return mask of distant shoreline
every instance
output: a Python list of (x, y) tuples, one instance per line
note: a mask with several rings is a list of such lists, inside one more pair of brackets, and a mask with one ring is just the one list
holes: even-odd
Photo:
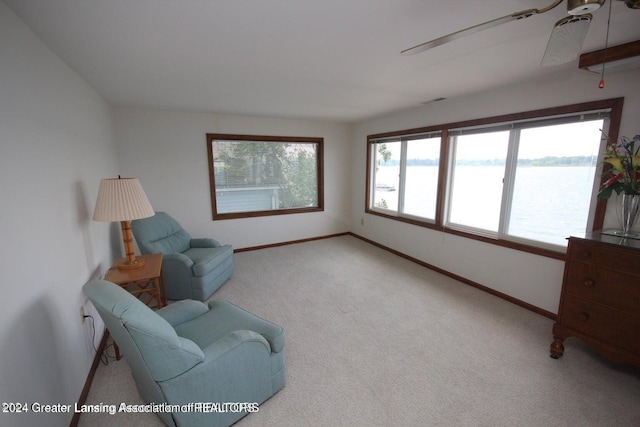
[[(543, 158), (533, 159), (518, 159), (517, 166), (543, 166), (547, 167), (552, 166), (570, 167), (575, 166), (579, 167), (590, 166), (595, 166), (597, 163), (597, 157), (593, 156), (568, 156), (562, 157), (548, 156)], [(456, 166), (501, 166), (505, 164), (505, 159), (484, 159), (464, 160), (456, 160)], [(407, 166), (437, 166), (439, 163), (439, 159), (407, 159)], [(387, 162), (380, 162), (379, 167), (394, 166), (399, 166), (399, 160), (390, 160)]]

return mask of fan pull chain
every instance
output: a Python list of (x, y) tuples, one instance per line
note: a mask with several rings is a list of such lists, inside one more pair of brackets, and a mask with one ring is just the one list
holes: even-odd
[(606, 59), (608, 45), (609, 31), (610, 27), (610, 23), (612, 4), (613, 0), (609, 0), (609, 7), (607, 27), (605, 43), (603, 62), (602, 66), (601, 79), (598, 86), (602, 90), (605, 86), (604, 75), (605, 73)]

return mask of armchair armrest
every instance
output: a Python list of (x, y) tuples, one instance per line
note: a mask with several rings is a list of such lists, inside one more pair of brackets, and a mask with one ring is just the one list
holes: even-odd
[(191, 268), (194, 264), (192, 260), (184, 254), (180, 253), (170, 253), (163, 255), (163, 263), (166, 262), (174, 264), (183, 265), (187, 268)]
[(195, 248), (209, 248), (220, 247), (221, 245), (219, 242), (211, 238), (193, 238), (190, 242), (190, 247)]
[(175, 302), (156, 311), (156, 313), (166, 320), (170, 325), (174, 327), (180, 324), (193, 319), (209, 311), (209, 309), (205, 304), (199, 301), (191, 300), (182, 300)]
[[(255, 369), (261, 359), (267, 368), (263, 370), (270, 376), (270, 356), (271, 350), (268, 342), (258, 333), (247, 330), (236, 330), (219, 339), (206, 347), (201, 349), (204, 356), (203, 361), (180, 375), (159, 384), (167, 394), (177, 392), (176, 385), (181, 384), (185, 385), (185, 390), (191, 390), (197, 382), (201, 387), (194, 387), (198, 390), (213, 389), (225, 383), (215, 376), (222, 373), (230, 374), (237, 373), (238, 378), (243, 377), (247, 370)], [(174, 397), (184, 399), (186, 394), (178, 391)], [(209, 393), (204, 392), (201, 397), (205, 396)], [(169, 385), (168, 389), (163, 387)]]
[[(162, 389), (168, 401), (176, 404), (201, 401), (210, 402), (221, 402), (230, 401), (231, 396), (244, 396), (247, 402), (261, 402), (272, 393), (271, 352), (269, 345), (261, 335), (249, 330), (237, 330), (230, 333), (203, 349), (204, 360), (179, 376), (157, 383)], [(178, 415), (182, 420), (182, 425), (202, 425), (202, 420), (198, 421), (198, 413), (183, 413)]]

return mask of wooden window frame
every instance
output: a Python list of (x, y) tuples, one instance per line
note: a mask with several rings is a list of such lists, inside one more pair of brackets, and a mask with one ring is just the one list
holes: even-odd
[[(589, 111), (610, 109), (610, 121), (608, 133), (609, 138), (614, 141), (618, 140), (624, 100), (622, 97), (536, 110), (524, 112), (431, 126), (377, 134), (367, 136), (365, 213), (419, 226), (504, 247), (561, 260), (565, 260), (565, 253), (528, 244), (504, 239), (489, 237), (452, 228), (446, 226), (444, 215), (445, 211), (447, 178), (450, 153), (448, 141), (450, 129), (485, 126), (501, 123), (526, 120), (572, 114)], [(372, 168), (371, 143), (381, 139), (407, 135), (442, 131), (438, 183), (438, 191), (436, 205), (436, 218), (434, 223), (401, 216), (392, 215), (371, 209), (371, 174)], [(596, 205), (592, 231), (601, 230), (604, 222), (607, 200), (599, 200)]]
[[(213, 221), (220, 220), (257, 217), (293, 214), (317, 212), (324, 211), (324, 138), (318, 137), (301, 137), (279, 136), (226, 134), (208, 133), (206, 135), (208, 158), (211, 201)], [(317, 199), (318, 206), (297, 208), (278, 209), (242, 212), (217, 213), (216, 188), (214, 162), (214, 155), (213, 144), (214, 140), (241, 141), (245, 141), (271, 143), (298, 143), (315, 144), (317, 148), (316, 156), (317, 166)]]

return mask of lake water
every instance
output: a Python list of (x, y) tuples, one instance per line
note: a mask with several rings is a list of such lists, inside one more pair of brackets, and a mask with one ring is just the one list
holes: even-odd
[[(594, 167), (519, 167), (516, 174), (508, 234), (519, 237), (565, 246), (568, 235), (583, 233), (586, 228), (595, 174)], [(453, 180), (454, 194), (450, 206), (450, 222), (491, 231), (498, 231), (504, 172), (504, 166), (457, 166)], [(438, 169), (434, 166), (408, 166), (407, 171), (405, 213), (433, 219), (435, 215), (435, 201)], [(377, 171), (377, 184), (387, 184), (399, 189), (398, 167), (382, 166)], [(387, 191), (375, 190), (374, 203), (385, 200), (390, 210), (398, 210), (398, 191)]]

